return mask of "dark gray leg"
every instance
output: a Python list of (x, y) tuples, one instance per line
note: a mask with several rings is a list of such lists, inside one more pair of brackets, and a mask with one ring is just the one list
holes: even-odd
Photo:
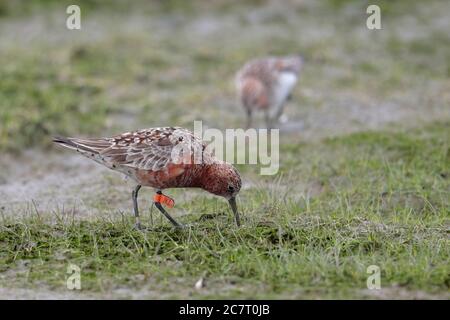
[(265, 120), (267, 129), (271, 129), (272, 127), (270, 115), (269, 110), (265, 110)]
[[(171, 217), (163, 207), (160, 202), (154, 202), (155, 205), (162, 214), (176, 227), (181, 227), (183, 226), (176, 221), (176, 220)], [(162, 192), (160, 191), (158, 191), (157, 194), (162, 194)]]
[(249, 129), (251, 127), (252, 119), (252, 111), (249, 109), (247, 109), (247, 114), (246, 129)]
[(278, 121), (283, 113), (284, 109), (284, 104), (281, 106), (280, 106), (278, 110), (274, 119), (277, 121)]
[(138, 199), (138, 193), (141, 187), (141, 185), (137, 185), (135, 189), (133, 190), (132, 195), (134, 211), (136, 223), (135, 224), (135, 228), (140, 229), (142, 229), (141, 223), (140, 222), (138, 206), (137, 197)]

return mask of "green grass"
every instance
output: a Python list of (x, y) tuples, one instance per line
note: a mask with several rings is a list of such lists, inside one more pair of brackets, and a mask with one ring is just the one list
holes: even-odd
[[(2, 80), (0, 94), (1, 107), (0, 112), (0, 149), (16, 151), (31, 146), (47, 146), (50, 142), (49, 134), (59, 134), (76, 131), (89, 132), (98, 132), (103, 125), (107, 110), (104, 104), (98, 102), (97, 96), (100, 89), (94, 85), (78, 84), (70, 77), (64, 78), (50, 60), (40, 56), (40, 62), (46, 66), (36, 64), (35, 59), (29, 58), (16, 62), (12, 62), (0, 69), (0, 76)], [(14, 59), (11, 57), (3, 57), (7, 59)]]
[[(279, 176), (266, 185), (264, 181), (241, 192), (240, 201), (244, 227), (236, 228), (224, 202), (214, 198), (196, 197), (183, 205), (189, 214), (178, 219), (192, 225), (184, 230), (174, 230), (163, 220), (154, 217), (153, 231), (141, 232), (133, 230), (131, 212), (85, 220), (63, 212), (48, 215), (35, 211), (17, 219), (5, 214), (0, 226), (0, 272), (14, 275), (0, 280), (2, 286), (47, 286), (54, 290), (65, 290), (66, 269), (69, 262), (81, 266), (83, 292), (104, 292), (117, 287), (157, 290), (159, 297), (182, 298), (198, 297), (203, 298), (304, 298), (331, 297), (357, 298), (366, 295), (367, 266), (375, 264), (381, 268), (381, 281), (387, 297), (396, 298), (389, 290), (420, 291), (440, 297), (448, 297), (450, 241), (448, 237), (450, 205), (450, 123), (442, 122), (417, 129), (359, 133), (310, 144), (284, 144), (281, 151), (284, 158)], [(206, 278), (206, 287), (196, 291), (192, 285), (201, 277)], [(257, 168), (246, 168), (243, 175), (251, 180)], [(284, 194), (283, 185), (292, 188)], [(312, 186), (320, 190), (311, 195)], [(150, 221), (147, 213), (144, 221), (149, 225)], [(202, 214), (217, 215), (213, 219)]]

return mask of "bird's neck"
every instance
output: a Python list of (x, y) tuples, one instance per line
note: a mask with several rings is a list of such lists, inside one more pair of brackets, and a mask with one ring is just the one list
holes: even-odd
[(207, 186), (209, 185), (211, 180), (214, 179), (214, 174), (213, 165), (211, 164), (200, 164), (196, 175), (192, 182), (196, 185), (194, 186), (197, 187), (207, 190)]

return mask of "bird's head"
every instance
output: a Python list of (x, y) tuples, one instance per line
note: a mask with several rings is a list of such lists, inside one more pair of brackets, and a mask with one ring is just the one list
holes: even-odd
[(298, 75), (303, 65), (304, 58), (300, 55), (291, 55), (293, 56), (288, 56), (283, 58), (282, 63), (282, 71), (287, 72), (291, 72), (297, 75)]
[(208, 165), (204, 175), (202, 177), (201, 187), (205, 190), (213, 194), (223, 197), (228, 200), (236, 219), (237, 224), (240, 225), (239, 216), (236, 203), (236, 197), (240, 190), (242, 184), (239, 172), (231, 165), (222, 161), (221, 163), (214, 163)]
[(207, 165), (207, 169), (202, 177), (202, 188), (211, 193), (225, 198), (228, 200), (235, 197), (239, 193), (241, 186), (241, 180), (240, 175), (236, 169), (231, 165), (227, 163), (223, 162), (221, 163), (215, 163)]

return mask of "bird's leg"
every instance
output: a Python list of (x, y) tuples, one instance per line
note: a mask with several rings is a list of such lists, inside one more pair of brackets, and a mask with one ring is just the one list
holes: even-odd
[(276, 114), (274, 118), (276, 121), (280, 121), (279, 120), (283, 113), (284, 109), (284, 104), (282, 104), (278, 109)]
[[(160, 201), (156, 200), (154, 202), (155, 205), (162, 214), (176, 227), (181, 227), (183, 226), (176, 221), (176, 220), (171, 217), (163, 207)], [(159, 195), (163, 195), (161, 191), (157, 191), (158, 196)]]
[(271, 119), (270, 115), (269, 110), (265, 110), (264, 117), (265, 115), (265, 120), (267, 129), (271, 129), (272, 128)]
[(140, 230), (142, 227), (140, 222), (138, 206), (137, 197), (138, 199), (138, 193), (141, 187), (141, 185), (137, 185), (135, 189), (133, 190), (132, 195), (133, 205), (134, 209), (134, 213), (136, 222), (135, 224), (135, 228)]
[(252, 117), (252, 112), (250, 108), (248, 108), (247, 111), (247, 116), (246, 129), (249, 129), (251, 127)]

